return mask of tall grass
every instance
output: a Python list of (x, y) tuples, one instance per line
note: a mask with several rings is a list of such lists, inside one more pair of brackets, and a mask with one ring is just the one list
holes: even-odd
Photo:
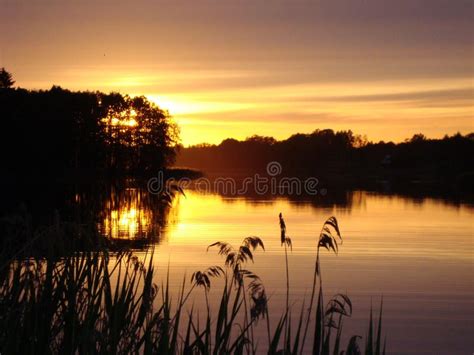
[(280, 232), (280, 236), (281, 244), (284, 248), (285, 254), (285, 260), (286, 282), (286, 303), (285, 314), (288, 315), (285, 319), (285, 327), (284, 344), (288, 344), (290, 328), (289, 327), (289, 292), (290, 288), (289, 277), (288, 251), (289, 247), (292, 251), (292, 242), (290, 237), (286, 233), (286, 225), (281, 212), (279, 215)]
[[(320, 257), (320, 249), (324, 248), (336, 254), (342, 240), (336, 218), (332, 217), (325, 222), (318, 238), (312, 293), (308, 306), (302, 305), (295, 317), (289, 304), (290, 298), (288, 251), (292, 247), (291, 240), (286, 234), (286, 225), (282, 215), (279, 215), (281, 240), (285, 247), (286, 287), (285, 307), (276, 324), (271, 324), (267, 292), (260, 277), (250, 270), (257, 250), (265, 251), (264, 241), (254, 236), (245, 238), (238, 248), (222, 241), (209, 245), (208, 250), (216, 250), (223, 258), (223, 263), (194, 273), (189, 281), (184, 278), (176, 300), (170, 296), (169, 275), (161, 286), (154, 284), (153, 250), (140, 261), (130, 250), (111, 253), (105, 249), (75, 253), (62, 257), (26, 257), (13, 259), (0, 269), (0, 354), (80, 353), (117, 354), (143, 353), (148, 354), (253, 354), (265, 352), (269, 354), (302, 354), (310, 351), (314, 354), (362, 354), (359, 335), (352, 336), (345, 347), (342, 343), (344, 320), (352, 315), (352, 303), (347, 295), (337, 294), (324, 305)], [(382, 303), (376, 325), (371, 310), (364, 348), (364, 354), (384, 354), (386, 346), (382, 344)], [(214, 284), (213, 279), (222, 279), (222, 289), (216, 304), (211, 305), (209, 293)], [(196, 292), (203, 292), (205, 301), (205, 310), (195, 309), (191, 302)], [(259, 320), (265, 320), (267, 339), (256, 336), (256, 327)], [(311, 328), (315, 330), (313, 336), (306, 339)], [(293, 316), (297, 322), (292, 324)]]

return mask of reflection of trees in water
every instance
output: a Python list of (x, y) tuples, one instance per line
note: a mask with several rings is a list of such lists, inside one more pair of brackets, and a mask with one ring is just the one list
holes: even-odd
[[(133, 248), (140, 248), (160, 241), (160, 229), (165, 224), (170, 209), (167, 205), (162, 196), (150, 194), (143, 186), (132, 181), (116, 183), (101, 182), (94, 184), (60, 185), (10, 186), (0, 204), (0, 228), (3, 237), (2, 244), (9, 243), (15, 248), (20, 248), (26, 244), (31, 245), (38, 251), (48, 251), (50, 246), (62, 252), (95, 248), (98, 244), (107, 243), (111, 248), (123, 246)], [(49, 238), (37, 236), (39, 232), (48, 234)]]
[(402, 199), (406, 204), (421, 205), (427, 202), (433, 203), (433, 202), (452, 207), (469, 206), (473, 201), (467, 196), (459, 196), (445, 191), (436, 193), (433, 191), (429, 191), (418, 189), (406, 189), (400, 188), (391, 190), (389, 192), (375, 188), (356, 190), (352, 190), (342, 187), (333, 186), (325, 189), (325, 194), (310, 195), (306, 194), (281, 194), (277, 195), (267, 194), (258, 194), (252, 191), (239, 195), (217, 191), (211, 192), (223, 197), (223, 202), (231, 204), (237, 201), (245, 201), (250, 204), (258, 203), (271, 205), (278, 200), (285, 200), (296, 206), (311, 206), (317, 209), (322, 208), (332, 208), (341, 213), (350, 213), (352, 209), (364, 209), (367, 203), (367, 197), (374, 195), (391, 199)]
[(171, 209), (162, 196), (149, 193), (145, 185), (133, 180), (123, 180), (116, 182), (98, 182), (94, 184), (58, 184), (27, 186), (12, 186), (5, 194), (5, 198), (0, 205), (1, 206), (0, 215), (11, 216), (27, 214), (30, 218), (34, 230), (56, 223), (57, 216), (63, 222), (85, 227), (89, 230), (111, 239), (153, 241), (159, 241), (161, 228), (166, 222)]
[[(78, 238), (76, 245), (90, 246), (96, 242), (96, 235), (105, 236), (113, 241), (134, 248), (160, 241), (160, 230), (169, 222), (173, 223), (179, 219), (179, 193), (173, 201), (173, 208), (169, 208), (163, 200), (162, 196), (150, 194), (144, 186), (135, 181), (125, 181), (119, 182), (98, 182), (93, 184), (63, 185), (58, 184), (40, 185), (10, 185), (3, 188), (3, 199), (0, 205), (0, 215), (15, 217), (28, 222), (25, 230), (34, 231), (44, 227), (53, 226), (60, 222), (76, 227), (79, 232), (74, 236), (68, 232), (65, 237), (71, 240)], [(338, 215), (351, 213), (353, 209), (358, 210), (363, 209), (369, 198), (374, 196), (386, 199), (400, 199), (407, 204), (422, 206), (426, 203), (434, 203), (447, 206), (472, 208), (470, 203), (463, 203), (463, 199), (426, 194), (419, 191), (412, 193), (408, 191), (398, 193), (374, 191), (352, 191), (329, 186), (324, 196), (290, 195), (284, 196), (249, 194), (239, 196), (220, 194), (224, 203), (245, 202), (249, 204), (273, 204), (279, 200), (289, 201), (293, 206), (310, 207), (317, 209), (331, 209)], [(29, 233), (19, 234), (15, 232), (12, 237), (16, 245), (22, 245), (32, 238)], [(3, 224), (5, 228), (12, 226)]]
[(89, 210), (92, 215), (92, 220), (95, 224), (100, 235), (104, 236), (113, 240), (120, 240), (156, 242), (160, 237), (160, 229), (164, 224), (166, 220), (169, 208), (163, 202), (160, 196), (150, 194), (144, 186), (132, 180), (126, 180), (121, 182), (107, 183), (90, 187), (86, 190), (82, 190), (77, 206), (82, 214), (87, 213)]
[(272, 204), (278, 200), (286, 200), (296, 206), (299, 205), (313, 205), (314, 207), (325, 208), (340, 207), (344, 209), (350, 208), (355, 204), (361, 204), (363, 201), (358, 191), (348, 191), (344, 189), (326, 189), (323, 195), (320, 193), (315, 195), (303, 194), (273, 194), (269, 193), (265, 194), (260, 194), (256, 193), (250, 189), (244, 194), (223, 193), (222, 191), (211, 191), (225, 198), (222, 200), (226, 203), (232, 203), (236, 200), (241, 200), (243, 199), (250, 204), (257, 202), (260, 204)]
[(111, 186), (107, 198), (102, 202), (103, 207), (98, 214), (98, 229), (99, 233), (113, 239), (138, 239), (157, 240), (160, 235), (160, 228), (164, 223), (166, 212), (156, 198), (147, 191), (141, 188), (135, 187), (128, 187), (121, 189)]

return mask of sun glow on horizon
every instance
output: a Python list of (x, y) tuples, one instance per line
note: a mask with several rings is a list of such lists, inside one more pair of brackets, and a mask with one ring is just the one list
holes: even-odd
[[(183, 6), (180, 2), (145, 1), (139, 6), (130, 1), (120, 1), (120, 7), (98, 1), (92, 12), (89, 2), (54, 1), (45, 6), (39, 1), (23, 7), (22, 2), (9, 1), (3, 8), (5, 20), (0, 25), (1, 31), (10, 35), (0, 37), (0, 65), (13, 73), (16, 85), (29, 89), (49, 89), (53, 84), (72, 90), (113, 92), (145, 96), (170, 113), (180, 127), (183, 144), (218, 143), (229, 137), (240, 139), (256, 134), (283, 139), (297, 133), (308, 133), (318, 129), (350, 130), (373, 141), (402, 141), (418, 132), (434, 138), (473, 131), (474, 103), (472, 53), (472, 3), (464, 0), (450, 2), (429, 0), (405, 1), (374, 0), (359, 2), (337, 1), (279, 1), (271, 6), (265, 2), (204, 1)], [(136, 127), (133, 121), (113, 122), (123, 128)]]
[[(211, 71), (190, 70), (186, 72), (188, 83), (183, 83), (183, 73), (176, 69), (136, 70), (122, 71), (114, 69), (100, 71), (96, 68), (91, 71), (87, 70), (75, 72), (75, 82), (65, 86), (73, 89), (84, 90), (92, 83), (104, 82), (96, 88), (105, 92), (118, 90), (116, 84), (120, 87), (119, 92), (133, 96), (144, 96), (170, 115), (180, 128), (181, 143), (186, 146), (204, 143), (218, 144), (226, 138), (244, 139), (253, 135), (271, 136), (280, 140), (297, 133), (310, 133), (317, 129), (350, 130), (357, 134), (366, 135), (371, 142), (380, 140), (400, 142), (420, 132), (431, 138), (439, 138), (459, 132), (465, 134), (474, 131), (472, 120), (474, 109), (473, 103), (472, 77), (391, 78), (361, 78), (357, 80), (318, 80), (264, 82), (265, 72), (246, 73), (245, 79), (248, 83), (234, 85), (232, 80), (243, 79), (232, 71), (217, 70), (217, 75)], [(111, 127), (120, 128), (139, 128), (133, 111), (123, 114), (111, 113), (102, 121)], [(165, 84), (159, 84), (156, 78), (167, 77)], [(395, 129), (386, 130), (387, 122)], [(170, 84), (175, 74), (177, 83)], [(208, 84), (200, 86), (203, 81)]]
[[(473, 113), (473, 106), (469, 99), (472, 94), (470, 78), (433, 78), (425, 80), (418, 79), (363, 81), (349, 83), (341, 82), (323, 83), (288, 84), (214, 90), (187, 91), (170, 95), (146, 94), (147, 98), (154, 102), (161, 108), (167, 110), (180, 127), (183, 146), (187, 146), (204, 142), (217, 144), (227, 138), (244, 139), (255, 134), (284, 139), (296, 133), (309, 133), (317, 129), (351, 130), (357, 134), (367, 135), (369, 140), (402, 141), (420, 132), (430, 137), (439, 138), (446, 134), (467, 133), (474, 128), (467, 119)], [(397, 129), (388, 132), (382, 121), (388, 122)], [(426, 124), (432, 120), (440, 121), (439, 125)]]
[(181, 95), (176, 95), (170, 96), (154, 94), (146, 94), (145, 96), (161, 108), (168, 111), (173, 116), (177, 116), (196, 115), (214, 113), (222, 113), (242, 109), (247, 109), (255, 106), (250, 103), (234, 102), (226, 100), (206, 100), (200, 99), (198, 91), (195, 93), (188, 93)]
[[(442, 138), (445, 134), (452, 135), (459, 132), (465, 134), (474, 131), (472, 120), (474, 110), (472, 84), (472, 77), (459, 76), (379, 78), (367, 77), (349, 80), (339, 78), (332, 80), (317, 80), (313, 78), (293, 81), (283, 77), (276, 81), (268, 80), (264, 69), (237, 75), (233, 69), (206, 70), (190, 69), (184, 73), (178, 69), (149, 68), (145, 69), (133, 68), (129, 70), (97, 67), (75, 71), (68, 82), (61, 86), (79, 90), (87, 90), (93, 82), (96, 89), (107, 92), (115, 91), (132, 96), (144, 96), (170, 115), (180, 128), (181, 143), (186, 146), (202, 143), (218, 144), (226, 138), (244, 139), (253, 135), (271, 136), (280, 140), (297, 133), (310, 133), (317, 129), (350, 130), (357, 134), (365, 135), (371, 141), (389, 141), (400, 142), (420, 132), (431, 138)], [(133, 116), (133, 112), (128, 112), (128, 118), (113, 113), (103, 122), (115, 128), (138, 128), (139, 123)], [(395, 129), (386, 130), (387, 122)]]

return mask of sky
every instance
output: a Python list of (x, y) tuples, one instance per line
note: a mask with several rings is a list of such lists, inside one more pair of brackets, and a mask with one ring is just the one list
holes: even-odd
[(284, 139), (297, 132), (308, 133), (318, 129), (351, 130), (374, 141), (385, 140), (401, 141), (418, 132), (433, 137), (474, 131), (474, 12), (472, 0), (140, 0), (0, 0), (0, 66), (13, 73), (17, 86), (30, 89), (47, 89), (56, 84), (72, 90), (116, 91), (133, 95), (145, 95), (171, 114), (180, 127), (182, 144), (217, 143), (228, 137), (241, 139), (256, 134)]

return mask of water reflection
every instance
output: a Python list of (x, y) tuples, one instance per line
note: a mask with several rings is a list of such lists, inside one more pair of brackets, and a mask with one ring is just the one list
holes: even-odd
[[(271, 324), (277, 323), (285, 304), (285, 255), (280, 241), (278, 213), (284, 213), (288, 234), (293, 240), (293, 248), (289, 256), (292, 311), (299, 311), (304, 300), (308, 300), (316, 251), (316, 238), (325, 219), (333, 214), (338, 218), (344, 240), (337, 256), (323, 252), (322, 256), (327, 297), (340, 292), (348, 294), (354, 305), (353, 317), (345, 325), (348, 334), (355, 334), (366, 327), (371, 302), (383, 295), (384, 299), (383, 326), (390, 338), (390, 349), (394, 354), (425, 353), (457, 354), (468, 353), (472, 347), (466, 341), (472, 332), (473, 306), (472, 260), (473, 250), (472, 242), (474, 209), (472, 204), (455, 204), (432, 198), (415, 199), (401, 196), (357, 191), (350, 193), (345, 204), (300, 199), (297, 203), (285, 197), (268, 199), (260, 198), (226, 197), (216, 194), (205, 194), (187, 190), (187, 197), (178, 199), (173, 219), (165, 228), (166, 241), (157, 247), (156, 269), (164, 279), (169, 273), (173, 289), (179, 291), (183, 275), (215, 265), (222, 265), (222, 258), (216, 253), (206, 251), (208, 245), (217, 241), (225, 241), (237, 247), (245, 237), (255, 235), (262, 238), (265, 244), (265, 252), (259, 250), (249, 268), (259, 276), (270, 294)], [(209, 293), (210, 304), (217, 305), (221, 294), (218, 286)], [(255, 336), (265, 338), (265, 329), (257, 330)]]
[[(281, 248), (277, 213), (283, 212), (293, 244), (293, 249), (289, 256), (291, 288), (291, 297), (295, 302), (293, 308), (298, 310), (308, 293), (316, 249), (316, 239), (323, 221), (332, 214), (339, 219), (344, 242), (338, 256), (324, 254), (325, 286), (329, 295), (339, 292), (348, 293), (356, 307), (348, 329), (349, 334), (365, 329), (372, 297), (384, 296), (384, 326), (390, 338), (390, 349), (395, 353), (406, 353), (406, 348), (414, 349), (414, 353), (468, 353), (473, 347), (465, 342), (472, 332), (473, 304), (472, 260), (473, 246), (472, 242), (474, 209), (472, 204), (423, 196), (414, 197), (358, 191), (328, 190), (327, 196), (316, 198), (297, 198), (262, 196), (230, 197), (186, 191), (186, 197), (177, 195), (172, 209), (165, 207), (159, 196), (153, 195), (137, 182), (130, 181), (120, 184), (113, 184), (47, 189), (43, 186), (26, 192), (26, 188), (6, 191), (19, 202), (18, 193), (23, 193), (30, 214), (37, 220), (39, 215), (55, 209), (60, 211), (62, 220), (69, 219), (81, 223), (93, 221), (100, 233), (112, 239), (125, 242), (133, 247), (145, 247), (152, 243), (157, 243), (155, 263), (158, 277), (170, 276), (170, 289), (179, 291), (184, 275), (223, 262), (217, 254), (205, 252), (208, 245), (219, 240), (239, 245), (244, 237), (256, 235), (263, 239), (266, 251), (257, 253), (251, 269), (259, 275), (271, 294), (271, 306), (277, 317), (284, 306), (285, 292), (283, 252)], [(215, 300), (211, 290), (210, 301)], [(279, 319), (272, 319), (274, 325)]]
[[(102, 235), (115, 240), (128, 241), (138, 240), (158, 243), (167, 235), (160, 232), (167, 224), (173, 225), (182, 230), (192, 232), (191, 222), (203, 214), (216, 211), (220, 212), (216, 220), (232, 223), (244, 223), (249, 220), (254, 220), (253, 214), (264, 209), (255, 209), (251, 206), (267, 206), (277, 210), (283, 206), (290, 207), (296, 212), (321, 211), (331, 211), (339, 216), (367, 209), (367, 201), (379, 201), (382, 205), (373, 212), (375, 216), (389, 201), (423, 209), (426, 204), (454, 208), (460, 210), (473, 205), (453, 196), (448, 199), (440, 196), (434, 197), (420, 193), (405, 192), (398, 194), (373, 192), (350, 191), (340, 188), (328, 188), (326, 196), (280, 196), (248, 194), (244, 196), (227, 196), (219, 193), (205, 194), (190, 190), (185, 191), (188, 197), (178, 196), (173, 202), (173, 208), (168, 208), (158, 196), (149, 193), (145, 183), (132, 180), (124, 180), (117, 182), (103, 182), (79, 185), (26, 185), (5, 187), (1, 208), (2, 215), (23, 213), (25, 209), (36, 226), (51, 225), (54, 221), (54, 215), (56, 210), (62, 221), (70, 221), (83, 225), (95, 226), (98, 232)], [(241, 213), (245, 220), (236, 222), (230, 219), (232, 213)], [(256, 226), (267, 222), (255, 220)], [(194, 238), (202, 233), (194, 232)], [(407, 219), (402, 214), (400, 219)]]
[(126, 189), (122, 197), (115, 192), (106, 203), (103, 213), (103, 219), (98, 227), (101, 234), (116, 239), (123, 239), (146, 238), (150, 237), (152, 224), (152, 214), (151, 209), (147, 206), (141, 203), (143, 192), (137, 189)]
[(151, 194), (145, 189), (141, 187), (129, 187), (123, 188), (111, 187), (109, 192), (103, 202), (103, 206), (99, 213), (99, 221), (97, 225), (100, 234), (112, 239), (132, 240), (145, 239), (149, 241), (159, 241), (161, 227), (165, 222), (168, 209), (163, 206), (163, 202), (156, 196)]
[[(443, 212), (445, 208), (470, 209), (471, 204), (463, 204), (458, 201), (416, 196), (412, 198), (397, 195), (363, 191), (350, 191), (340, 190), (328, 191), (327, 196), (293, 196), (279, 197), (251, 195), (247, 196), (231, 197), (215, 194), (200, 193), (194, 190), (187, 190), (187, 197), (178, 195), (173, 199), (172, 207), (164, 205), (160, 197), (150, 193), (141, 185), (130, 181), (120, 185), (110, 185), (94, 196), (80, 199), (81, 210), (85, 210), (85, 201), (95, 201), (95, 217), (99, 234), (115, 240), (146, 241), (153, 243), (160, 243), (163, 237), (168, 237), (170, 233), (162, 233), (162, 230), (176, 229), (188, 237), (184, 239), (192, 245), (203, 233), (208, 234), (212, 225), (218, 222), (220, 228), (228, 229), (236, 223), (241, 225), (250, 221), (259, 228), (268, 223), (267, 218), (273, 218), (273, 215), (264, 216), (254, 215), (258, 211), (270, 210), (276, 214), (280, 208), (293, 210), (295, 214), (317, 213), (333, 213), (339, 216), (346, 215), (359, 211), (368, 212), (368, 200), (377, 207), (371, 212), (374, 216), (381, 210), (386, 210), (388, 204), (402, 205), (398, 219), (407, 220), (405, 212), (407, 208), (433, 209), (437, 204)], [(204, 216), (213, 216), (215, 220), (204, 226), (198, 226), (203, 230), (194, 230), (193, 221), (200, 220)], [(376, 223), (372, 219), (371, 224)], [(225, 222), (228, 226), (224, 227)]]

